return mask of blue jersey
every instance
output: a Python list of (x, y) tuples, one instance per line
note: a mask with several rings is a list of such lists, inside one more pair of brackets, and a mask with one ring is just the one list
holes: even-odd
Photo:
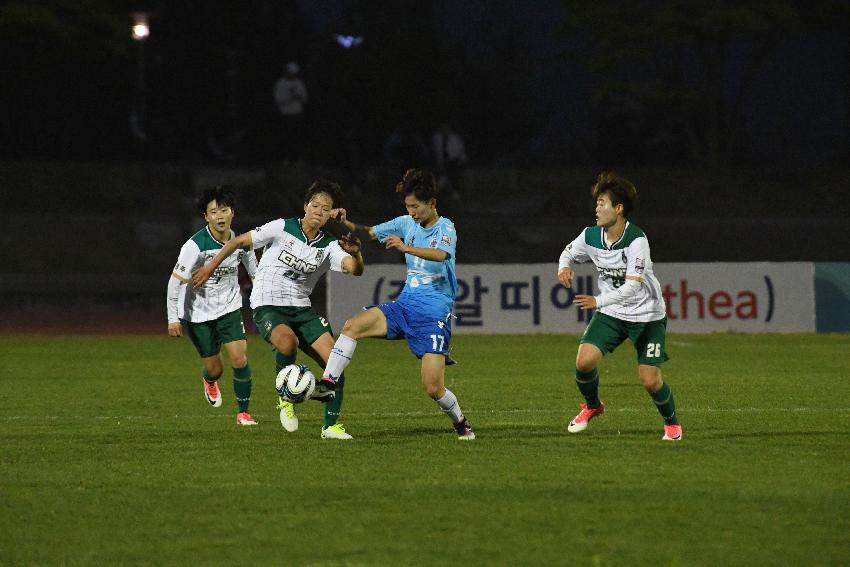
[(405, 286), (400, 295), (399, 300), (415, 300), (424, 303), (447, 306), (450, 312), (457, 290), (457, 282), (455, 272), (455, 255), (457, 236), (454, 225), (448, 218), (440, 217), (434, 225), (425, 229), (407, 214), (373, 227), (376, 236), (382, 243), (388, 236), (399, 236), (407, 246), (438, 249), (447, 252), (447, 257), (441, 262), (431, 261), (409, 254), (405, 254), (407, 269)]

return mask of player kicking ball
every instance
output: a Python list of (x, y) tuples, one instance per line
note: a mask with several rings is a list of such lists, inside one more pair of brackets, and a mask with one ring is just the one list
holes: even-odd
[(586, 429), (590, 421), (604, 412), (605, 406), (598, 396), (599, 379), (597, 367), (602, 358), (613, 351), (627, 338), (631, 340), (637, 353), (639, 379), (654, 402), (664, 421), (663, 440), (678, 441), (682, 439), (682, 428), (679, 422), (671, 389), (662, 379), (661, 366), (668, 358), (665, 349), (666, 325), (666, 307), (658, 280), (654, 277), (648, 241), (642, 230), (627, 220), (636, 203), (637, 192), (633, 184), (612, 172), (602, 172), (592, 188), (592, 195), (596, 201), (596, 226), (587, 228), (565, 248), (560, 257), (558, 278), (565, 287), (570, 288), (574, 277), (573, 265), (590, 261), (597, 267), (599, 296), (575, 295), (574, 303), (581, 309), (597, 309), (581, 339), (576, 359), (575, 381), (586, 402), (567, 428), (570, 433), (579, 433)]
[[(345, 215), (344, 209), (339, 209), (343, 193), (338, 183), (318, 178), (306, 191), (302, 217), (278, 218), (233, 239), (207, 264), (196, 271), (192, 276), (195, 286), (203, 285), (221, 262), (233, 251), (241, 247), (263, 249), (250, 299), (254, 322), (260, 334), (275, 350), (276, 373), (294, 362), (299, 348), (322, 366), (326, 364), (334, 344), (330, 324), (312, 308), (310, 296), (319, 280), (329, 269), (359, 277), (365, 270), (359, 240), (348, 235), (338, 239), (324, 229), (333, 213)], [(321, 439), (350, 440), (352, 436), (339, 421), (343, 400), (344, 377), (340, 377), (340, 387), (334, 392), (324, 392), (324, 396), (314, 394), (313, 399), (324, 402), (324, 419)], [(299, 421), (291, 401), (280, 398), (278, 405), (281, 424), (286, 431), (292, 433), (298, 430)]]
[(221, 186), (201, 193), (196, 205), (208, 224), (190, 238), (182, 247), (176, 264), (167, 286), (168, 334), (173, 337), (181, 337), (184, 331), (188, 334), (203, 362), (202, 380), (205, 397), (212, 407), (222, 406), (222, 395), (217, 382), (224, 371), (220, 352), (223, 345), (232, 366), (234, 391), (238, 409), (236, 421), (239, 425), (257, 425), (248, 412), (252, 386), (252, 375), (246, 354), (247, 344), (241, 312), (242, 297), (238, 280), (238, 267), (242, 262), (252, 280), (257, 269), (256, 257), (249, 248), (233, 249), (202, 287), (194, 288), (191, 284), (191, 274), (219, 252), (235, 235), (231, 228), (235, 212), (235, 199), (232, 191)]
[(462, 412), (455, 394), (445, 387), (445, 365), (453, 363), (449, 357), (451, 333), (451, 312), (457, 290), (455, 271), (455, 256), (457, 236), (453, 222), (437, 213), (438, 188), (433, 174), (427, 170), (409, 169), (394, 189), (403, 202), (408, 214), (371, 227), (356, 224), (346, 219), (344, 210), (338, 211), (337, 218), (352, 233), (369, 240), (379, 240), (388, 249), (396, 249), (404, 254), (407, 267), (406, 283), (397, 300), (371, 307), (346, 321), (341, 334), (337, 339), (321, 379), (317, 384), (317, 392), (339, 389), (343, 371), (352, 359), (358, 340), (368, 338), (379, 338), (393, 340), (405, 339), (412, 353), (421, 360), (421, 383), (426, 393), (450, 419), (459, 440), (474, 440), (476, 435)]

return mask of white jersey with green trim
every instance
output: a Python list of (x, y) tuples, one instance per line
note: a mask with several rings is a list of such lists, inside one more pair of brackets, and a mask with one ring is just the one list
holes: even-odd
[(597, 267), (600, 293), (596, 298), (599, 312), (628, 322), (647, 322), (663, 319), (666, 315), (666, 307), (660, 284), (654, 275), (648, 240), (640, 228), (626, 221), (625, 231), (617, 241), (609, 242), (605, 231), (599, 226), (586, 227), (577, 238), (567, 245), (560, 257), (559, 269), (590, 261)]
[[(214, 238), (207, 225), (190, 238), (182, 247), (173, 273), (180, 281), (179, 291), (173, 293), (170, 286), (168, 301), (169, 322), (175, 322), (176, 318), (198, 323), (217, 319), (242, 307), (242, 297), (238, 279), (238, 267), (240, 262), (244, 265), (249, 275), (253, 278), (257, 270), (256, 254), (247, 249), (236, 250), (219, 265), (202, 287), (196, 288), (191, 283), (192, 273), (210, 261), (225, 244)], [(230, 238), (234, 238), (235, 234), (231, 229)]]
[(312, 240), (305, 235), (301, 225), (301, 219), (289, 218), (275, 220), (254, 229), (251, 233), (253, 249), (264, 248), (250, 298), (252, 308), (263, 306), (311, 306), (310, 295), (319, 279), (329, 269), (343, 273), (342, 261), (348, 254), (339, 245), (336, 238), (321, 230)]

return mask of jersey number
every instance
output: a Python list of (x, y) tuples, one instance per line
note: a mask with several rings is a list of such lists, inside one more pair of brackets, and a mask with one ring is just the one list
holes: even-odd
[[(431, 334), (430, 337), (432, 340), (432, 349), (436, 351), (442, 351), (444, 347), (445, 341), (445, 337), (442, 335)], [(439, 340), (439, 349), (438, 346), (438, 338)]]
[(646, 358), (656, 358), (661, 356), (661, 343), (650, 343), (647, 345)]

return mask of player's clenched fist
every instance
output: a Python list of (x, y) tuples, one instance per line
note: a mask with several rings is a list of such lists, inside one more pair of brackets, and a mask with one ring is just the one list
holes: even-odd
[(574, 271), (569, 268), (563, 268), (558, 272), (558, 276), (560, 281), (564, 287), (569, 288), (571, 287), (574, 276)]
[(338, 241), (341, 248), (347, 253), (351, 255), (356, 255), (360, 253), (361, 243), (359, 239), (351, 233), (347, 233), (341, 237)]

